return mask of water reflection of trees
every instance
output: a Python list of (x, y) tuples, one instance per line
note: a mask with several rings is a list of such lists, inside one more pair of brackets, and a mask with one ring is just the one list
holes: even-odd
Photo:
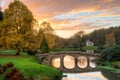
[(88, 63), (87, 61), (88, 61), (86, 57), (82, 56), (80, 57), (78, 57), (78, 66), (81, 68), (83, 68), (87, 67)]

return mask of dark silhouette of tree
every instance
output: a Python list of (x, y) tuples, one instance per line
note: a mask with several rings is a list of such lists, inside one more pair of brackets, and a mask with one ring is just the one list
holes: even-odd
[(0, 9), (0, 21), (4, 20), (3, 19), (3, 12), (1, 10), (1, 6)]
[(44, 34), (43, 38), (40, 48), (41, 53), (48, 53), (49, 51), (49, 47), (47, 41), (45, 37), (45, 36)]

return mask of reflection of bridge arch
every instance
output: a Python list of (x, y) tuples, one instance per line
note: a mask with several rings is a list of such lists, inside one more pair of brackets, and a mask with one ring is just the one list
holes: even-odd
[[(90, 65), (94, 62), (97, 61), (98, 57), (99, 59), (99, 55), (93, 54), (82, 53), (74, 51), (72, 52), (57, 52), (53, 54), (38, 54), (36, 55), (40, 60), (40, 63), (44, 63), (42, 62), (41, 61), (45, 61), (43, 62), (50, 66), (52, 66), (64, 72), (83, 72), (94, 71), (98, 70), (94, 67), (96, 67), (96, 65), (92, 66)], [(74, 65), (70, 66), (68, 66), (72, 63)]]
[(94, 57), (90, 57), (89, 60), (89, 66), (92, 68), (96, 68), (97, 64), (96, 63), (96, 58)]
[(78, 60), (77, 64), (79, 68), (83, 68), (83, 69), (87, 67), (88, 65), (88, 61), (87, 57), (83, 56), (79, 56), (78, 59)]
[[(64, 55), (63, 62), (63, 66), (67, 69), (73, 69), (75, 66), (75, 60), (73, 56), (67, 55), (65, 57)], [(72, 65), (71, 66), (71, 64), (72, 64)]]
[(60, 68), (60, 58), (58, 57), (53, 57), (52, 60), (52, 66), (56, 68)]

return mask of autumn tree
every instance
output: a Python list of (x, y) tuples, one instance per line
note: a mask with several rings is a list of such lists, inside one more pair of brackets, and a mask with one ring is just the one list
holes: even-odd
[[(3, 24), (6, 24), (1, 26), (3, 26), (3, 28), (2, 33), (6, 33), (1, 35), (1, 36), (6, 39), (5, 43), (7, 43), (7, 47), (10, 48), (16, 49), (18, 55), (20, 51), (32, 50), (33, 52), (36, 48), (36, 43), (35, 45), (36, 41), (35, 36), (33, 29), (33, 27), (36, 22), (33, 17), (31, 10), (30, 12), (29, 10), (23, 3), (18, 0), (16, 0), (10, 4), (8, 8), (9, 9), (6, 9), (4, 13), (4, 17)], [(4, 37), (7, 36), (6, 38)]]
[(116, 41), (114, 34), (115, 33), (111, 33), (107, 35), (106, 38), (104, 47), (106, 48), (111, 47), (115, 45)]
[(52, 48), (55, 44), (54, 30), (52, 28), (50, 24), (51, 23), (45, 22), (44, 22), (40, 24), (40, 29), (44, 30), (43, 31), (43, 37), (45, 34), (45, 37), (47, 41), (49, 48)]
[(10, 41), (9, 29), (11, 28), (7, 27), (10, 25), (8, 23), (10, 22), (5, 21), (7, 22), (3, 21), (0, 23), (0, 49), (8, 49), (9, 48), (8, 44), (10, 43), (9, 39)]

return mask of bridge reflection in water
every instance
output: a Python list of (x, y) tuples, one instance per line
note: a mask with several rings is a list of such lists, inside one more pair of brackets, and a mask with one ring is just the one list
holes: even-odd
[(68, 52), (70, 53), (66, 52), (62, 52), (51, 54), (37, 54), (37, 55), (39, 59), (41, 64), (45, 64), (51, 66), (52, 66), (62, 71), (62, 72), (75, 73), (80, 72), (78, 73), (83, 72), (89, 72), (98, 71), (98, 69), (96, 69), (96, 62), (99, 57), (99, 55), (84, 53), (82, 53), (74, 51), (75, 52)]
[[(64, 65), (64, 67), (68, 69), (73, 69), (75, 66), (75, 61), (74, 57), (67, 55), (66, 55), (64, 59), (64, 63), (63, 61)], [(82, 68), (82, 69), (86, 68), (88, 64), (87, 59), (86, 57), (82, 56), (78, 58), (78, 64), (77, 62), (78, 67)], [(52, 58), (52, 63), (53, 67), (58, 68), (60, 68), (60, 58), (54, 58), (53, 60)], [(91, 61), (96, 59), (93, 57), (90, 58), (89, 66), (92, 68), (96, 68), (96, 62), (93, 62)]]

